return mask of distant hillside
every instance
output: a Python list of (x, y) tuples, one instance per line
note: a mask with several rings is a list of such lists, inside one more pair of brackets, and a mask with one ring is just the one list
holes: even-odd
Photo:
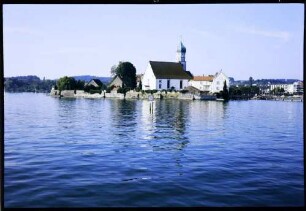
[(31, 75), (29, 76), (5, 77), (4, 80), (4, 90), (8, 92), (48, 92), (51, 90), (52, 86), (56, 84), (56, 80), (41, 80), (39, 77)]
[(86, 82), (88, 82), (92, 79), (98, 79), (102, 81), (103, 83), (107, 85), (107, 84), (111, 82), (112, 78), (113, 77), (102, 77), (94, 76), (86, 75), (83, 75), (79, 76), (71, 76), (77, 80), (82, 80)]

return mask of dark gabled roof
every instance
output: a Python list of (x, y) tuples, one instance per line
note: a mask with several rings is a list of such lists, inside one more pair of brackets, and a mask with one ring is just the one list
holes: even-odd
[(104, 84), (98, 79), (92, 79), (92, 81), (94, 81), (98, 86), (102, 86)]
[(185, 72), (193, 78), (193, 74), (189, 71), (187, 71)]
[(157, 79), (192, 79), (192, 77), (185, 71), (180, 63), (172, 62), (167, 62), (153, 61), (149, 61), (150, 64), (152, 68), (154, 74)]

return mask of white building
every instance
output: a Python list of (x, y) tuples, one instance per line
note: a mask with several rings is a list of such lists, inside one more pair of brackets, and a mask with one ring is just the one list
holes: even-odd
[(180, 90), (185, 89), (188, 85), (188, 81), (193, 78), (190, 74), (183, 70), (183, 69), (180, 63), (172, 62), (149, 61), (149, 63), (143, 77), (142, 82), (142, 89), (145, 90), (152, 90), (157, 89), (155, 90), (171, 89)]
[(270, 87), (270, 91), (271, 91), (277, 88), (283, 88), (285, 93), (287, 93), (291, 94), (295, 93), (299, 91), (302, 83), (300, 82), (295, 82), (292, 84), (271, 84)]
[(192, 78), (192, 74), (188, 71), (186, 71), (186, 64), (185, 57), (186, 49), (184, 45), (180, 42), (177, 52), (177, 62), (169, 62), (153, 61), (149, 61), (148, 65), (142, 78), (142, 90), (159, 90), (166, 89), (164, 90), (171, 89), (180, 90), (185, 89), (188, 85), (188, 81)]
[(229, 79), (221, 70), (219, 73), (218, 71), (215, 75), (201, 76), (194, 76), (192, 80), (190, 80), (189, 85), (194, 87), (200, 90), (200, 91), (204, 91), (212, 93), (216, 93), (221, 91), (223, 90), (224, 82), (226, 81), (227, 86), (228, 90), (230, 85), (229, 83)]

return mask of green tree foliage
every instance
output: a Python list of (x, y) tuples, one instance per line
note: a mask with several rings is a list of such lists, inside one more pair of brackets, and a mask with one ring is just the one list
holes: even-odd
[(123, 82), (123, 84), (127, 87), (131, 89), (135, 89), (136, 87), (136, 69), (132, 63), (128, 62), (119, 62), (118, 66), (116, 66), (116, 75), (120, 76), (122, 78)]
[(16, 77), (12, 77), (4, 78), (4, 87), (5, 91), (10, 92), (50, 92), (51, 88), (56, 84), (56, 80), (40, 80), (40, 78), (36, 76), (18, 76)]
[(284, 94), (285, 91), (284, 88), (277, 87), (275, 88), (270, 92), (271, 94), (280, 95)]
[(226, 81), (224, 81), (224, 84), (222, 94), (222, 98), (226, 101), (230, 100), (229, 99), (229, 93)]
[(247, 96), (251, 97), (255, 95), (255, 94), (259, 94), (260, 90), (258, 86), (241, 86), (235, 87), (237, 86), (231, 86), (229, 89), (229, 95), (230, 97), (237, 96)]
[(253, 78), (251, 76), (249, 79), (249, 84), (252, 88), (253, 82)]
[(116, 71), (117, 67), (118, 66), (114, 65), (111, 67), (111, 76), (115, 77), (114, 76), (116, 75)]
[(59, 90), (74, 90), (78, 89), (79, 90), (83, 90), (84, 88), (84, 81), (76, 80), (72, 77), (65, 76), (61, 78), (57, 81), (57, 86)]
[(138, 87), (137, 86), (135, 90), (138, 92), (142, 90), (142, 81), (140, 79)]

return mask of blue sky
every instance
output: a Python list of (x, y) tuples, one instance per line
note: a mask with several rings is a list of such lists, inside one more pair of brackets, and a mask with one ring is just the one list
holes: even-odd
[(224, 5), (215, 4), (211, 5), (7, 5), (3, 5), (4, 53), (4, 77), (23, 75), (36, 75), (42, 78), (53, 79), (64, 76), (83, 75), (110, 76), (111, 67), (121, 61), (128, 61), (134, 64), (138, 73), (144, 73), (149, 60), (156, 61), (175, 61), (176, 49), (181, 35), (187, 50), (186, 57), (187, 69), (195, 75), (212, 74), (222, 69), (225, 74), (238, 80), (248, 79), (251, 75), (254, 79), (269, 78), (303, 79), (303, 44), (304, 10), (303, 4), (230, 4)]

